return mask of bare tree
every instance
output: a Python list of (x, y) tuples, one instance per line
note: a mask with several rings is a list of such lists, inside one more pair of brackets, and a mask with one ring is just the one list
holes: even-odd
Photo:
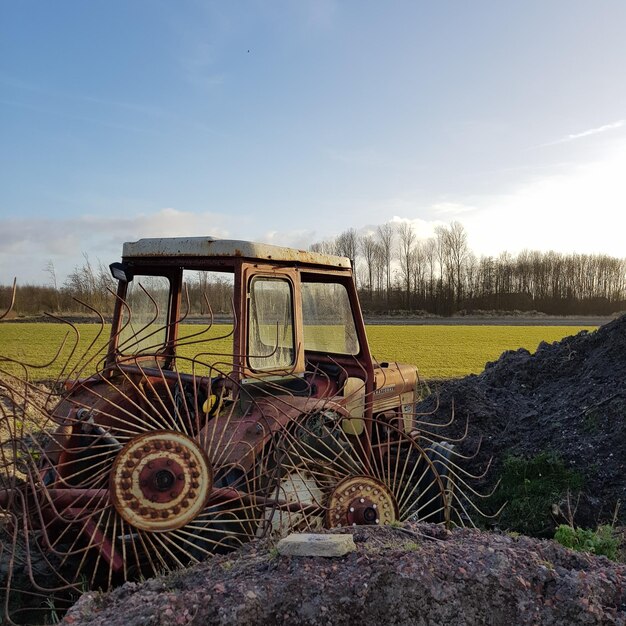
[(412, 277), (413, 291), (420, 307), (425, 307), (427, 286), (426, 285), (426, 273), (427, 265), (426, 261), (425, 242), (418, 240), (414, 247), (411, 262), (411, 273)]
[(436, 281), (435, 277), (437, 269), (437, 243), (435, 238), (431, 237), (424, 242), (423, 249), (423, 255), (426, 266), (427, 282), (427, 296), (430, 302), (434, 302), (434, 297)]
[(463, 226), (458, 221), (453, 221), (450, 225), (447, 234), (447, 243), (449, 250), (449, 254), (452, 273), (452, 279), (455, 285), (456, 304), (458, 310), (463, 297), (463, 274), (466, 262), (470, 252), (467, 243), (467, 234)]
[(323, 254), (336, 254), (336, 247), (334, 241), (320, 241), (322, 242), (317, 242), (310, 245), (309, 249), (311, 252), (315, 252)]
[(389, 306), (391, 291), (391, 266), (393, 255), (394, 233), (394, 228), (391, 223), (386, 223), (377, 227), (377, 233), (378, 241), (380, 248), (380, 253), (384, 268), (385, 274), (386, 296), (387, 308)]
[(341, 256), (345, 256), (354, 261), (356, 260), (358, 250), (359, 238), (355, 229), (351, 228), (341, 233), (335, 241), (335, 253)]
[(114, 286), (114, 282), (107, 268), (100, 261), (97, 270), (95, 270), (89, 259), (87, 253), (83, 253), (84, 262), (82, 266), (76, 266), (73, 272), (69, 275), (64, 284), (64, 290), (70, 293), (74, 299), (75, 298), (94, 308), (102, 313), (109, 313), (113, 302), (111, 292)]
[(371, 233), (360, 237), (359, 247), (363, 258), (365, 262), (367, 277), (367, 289), (368, 287), (370, 298), (372, 294), (377, 252), (377, 244)]
[(59, 292), (55, 267), (53, 261), (49, 260), (45, 266), (44, 271), (49, 275), (51, 287), (53, 288), (55, 296), (54, 301), (54, 313), (60, 309), (60, 303)]
[(416, 233), (410, 223), (406, 222), (402, 222), (398, 225), (399, 245), (399, 253), (400, 273), (403, 284), (405, 295), (405, 304), (408, 311), (411, 307), (411, 279), (413, 271), (413, 260), (415, 253), (415, 247), (417, 239)]

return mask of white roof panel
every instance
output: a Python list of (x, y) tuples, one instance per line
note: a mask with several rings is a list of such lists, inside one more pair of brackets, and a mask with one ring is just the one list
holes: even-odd
[(277, 261), (328, 266), (339, 268), (351, 268), (350, 258), (306, 251), (285, 247), (267, 244), (236, 240), (217, 239), (212, 237), (176, 237), (174, 238), (146, 238), (133, 242), (124, 242), (122, 255), (125, 259), (159, 257), (239, 257), (269, 261)]

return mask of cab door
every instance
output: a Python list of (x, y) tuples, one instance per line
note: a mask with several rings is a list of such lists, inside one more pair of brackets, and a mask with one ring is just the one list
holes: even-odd
[(268, 376), (298, 374), (304, 374), (304, 358), (301, 346), (301, 322), (300, 309), (297, 305), (300, 295), (297, 269), (289, 268), (275, 268), (255, 265), (244, 268), (243, 275), (246, 296), (245, 333), (241, 345), (245, 347), (244, 377), (264, 378)]

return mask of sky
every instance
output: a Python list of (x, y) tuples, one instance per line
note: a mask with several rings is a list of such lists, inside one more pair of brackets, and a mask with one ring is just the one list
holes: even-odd
[(51, 263), (60, 281), (87, 257), (93, 263), (118, 261), (123, 242), (154, 236), (211, 236), (253, 240), (305, 248), (351, 228), (364, 232), (386, 222), (411, 221), (420, 236), (429, 236), (436, 225), (459, 221), (467, 230), (470, 248), (479, 256), (529, 249), (608, 254), (624, 258), (626, 191), (626, 3), (621, 0), (429, 1), (311, 0), (239, 0), (214, 2), (195, 0), (0, 0), (0, 283), (49, 283)]

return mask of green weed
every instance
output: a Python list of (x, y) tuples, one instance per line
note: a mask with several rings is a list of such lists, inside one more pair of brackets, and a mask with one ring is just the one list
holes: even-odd
[(554, 531), (554, 524), (551, 513), (553, 504), (563, 499), (568, 493), (581, 491), (583, 483), (582, 475), (567, 467), (558, 455), (548, 452), (543, 452), (530, 459), (525, 459), (511, 456), (505, 459), (499, 485), (490, 502), (490, 506), (493, 512), (497, 511), (506, 503), (499, 520), (502, 527), (530, 536), (551, 537)]
[(618, 557), (619, 541), (615, 535), (613, 527), (609, 525), (601, 525), (595, 530), (579, 528), (575, 528), (569, 525), (560, 524), (555, 533), (554, 538), (557, 542), (566, 547), (577, 551), (586, 552), (596, 555), (603, 555), (612, 560), (616, 561)]

